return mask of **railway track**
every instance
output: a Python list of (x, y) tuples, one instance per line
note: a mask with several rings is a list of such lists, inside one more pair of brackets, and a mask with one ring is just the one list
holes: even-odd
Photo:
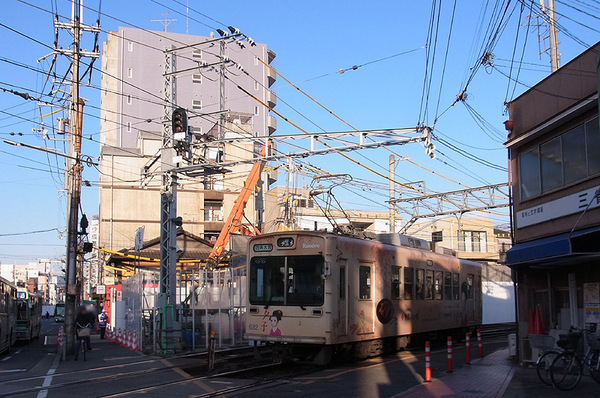
[[(53, 392), (69, 391), (70, 387), (81, 385), (81, 380), (85, 380), (86, 387), (94, 391), (94, 387), (108, 383), (115, 383), (126, 387), (102, 396), (111, 397), (124, 397), (133, 394), (144, 394), (166, 388), (204, 381), (219, 383), (218, 379), (231, 378), (246, 380), (242, 385), (232, 386), (198, 395), (197, 397), (209, 397), (227, 394), (233, 394), (251, 389), (260, 389), (273, 387), (287, 379), (316, 371), (322, 367), (297, 363), (287, 364), (273, 363), (268, 350), (263, 346), (258, 359), (253, 347), (237, 347), (229, 349), (217, 351), (217, 370), (212, 374), (206, 373), (207, 353), (192, 353), (163, 358), (151, 358), (140, 361), (81, 370), (77, 372), (77, 377), (74, 381), (72, 372), (55, 373), (53, 385), (26, 388), (4, 392), (2, 386), (6, 384), (42, 380), (46, 376), (36, 376), (4, 380), (0, 385), (0, 397), (17, 396), (47, 390)], [(491, 342), (499, 343), (508, 334), (514, 332), (514, 324), (501, 324), (499, 325), (488, 325), (481, 328), (484, 343)], [(162, 382), (163, 376), (178, 373), (181, 378), (184, 371), (186, 375), (184, 379)], [(151, 382), (141, 387), (134, 385), (140, 382), (141, 376), (152, 374)], [(418, 356), (422, 355), (418, 346), (410, 350), (411, 355)], [(108, 375), (94, 376), (99, 373), (116, 371)], [(138, 369), (130, 369), (136, 365)], [(140, 370), (140, 366), (148, 366)], [(341, 365), (337, 362), (334, 366)]]

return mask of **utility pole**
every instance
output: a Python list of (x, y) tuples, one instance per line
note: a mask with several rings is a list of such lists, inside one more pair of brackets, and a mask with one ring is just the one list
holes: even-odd
[(550, 41), (551, 67), (551, 71), (555, 72), (559, 67), (560, 54), (558, 52), (558, 44), (556, 23), (555, 14), (555, 0), (548, 0), (549, 31)]
[(78, 287), (76, 278), (77, 274), (78, 240), (78, 214), (81, 192), (81, 179), (82, 167), (80, 158), (81, 152), (81, 140), (83, 108), (83, 101), (80, 97), (79, 85), (80, 44), (81, 26), (80, 28), (81, 0), (74, 0), (72, 4), (72, 18), (71, 23), (73, 31), (73, 53), (71, 59), (71, 68), (70, 117), (72, 129), (69, 138), (69, 155), (75, 159), (69, 172), (67, 222), (66, 286), (65, 303), (65, 331), (66, 339), (65, 352), (70, 354), (74, 346), (75, 328), (74, 321), (76, 314), (77, 299), (79, 295)]
[[(540, 0), (540, 8), (542, 12), (542, 19), (547, 19), (548, 23), (549, 33), (550, 48), (551, 66), (551, 73), (555, 72), (559, 67), (560, 59), (560, 55), (558, 51), (558, 42), (556, 22), (555, 9), (555, 0), (548, 0), (548, 7), (546, 8), (545, 4), (545, 0)], [(545, 49), (543, 52), (547, 51), (549, 49)], [(539, 39), (544, 41), (545, 39)]]
[(395, 204), (394, 200), (396, 199), (395, 174), (395, 157), (392, 153), (389, 157), (389, 198), (390, 202), (389, 203), (389, 233), (395, 233)]

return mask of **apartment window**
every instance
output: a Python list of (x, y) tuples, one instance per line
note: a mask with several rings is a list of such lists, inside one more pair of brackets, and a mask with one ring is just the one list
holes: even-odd
[(204, 221), (211, 222), (222, 221), (223, 217), (222, 216), (222, 211), (223, 201), (215, 201), (205, 200), (204, 205)]
[(395, 299), (399, 299), (401, 298), (400, 291), (401, 282), (400, 281), (400, 277), (401, 267), (396, 266), (392, 268), (391, 293), (391, 297)]
[(133, 42), (129, 41), (128, 44), (128, 50), (129, 52), (133, 52)]
[(132, 103), (132, 99), (131, 95), (127, 95), (127, 104), (131, 105)]
[(132, 68), (127, 68), (127, 76), (128, 78), (132, 78), (133, 72)]
[(204, 234), (204, 239), (209, 240), (207, 241), (215, 242), (218, 238), (220, 232), (218, 231), (206, 231)]
[(126, 126), (127, 130), (127, 132), (131, 132), (131, 122), (127, 122)]
[(192, 77), (192, 83), (202, 83), (202, 75), (200, 74), (193, 74)]
[(256, 106), (254, 108), (254, 115), (257, 115), (258, 117), (259, 113), (259, 108), (260, 107)]
[(413, 298), (414, 280), (414, 269), (412, 268), (404, 268), (404, 299), (407, 300), (412, 300)]
[(193, 100), (192, 107), (194, 109), (202, 109), (202, 100)]
[(557, 137), (539, 146), (540, 148), (541, 177), (542, 187), (542, 191), (545, 192), (559, 187), (563, 185), (562, 164), (562, 159), (561, 154), (562, 150), (561, 143), (561, 137)]
[(597, 155), (597, 149), (600, 145), (600, 134), (597, 117), (570, 130), (519, 155), (520, 193), (522, 199), (527, 199), (581, 180), (594, 175), (600, 173), (600, 159)]
[(371, 300), (371, 266), (359, 266), (359, 298), (365, 300)]
[(192, 57), (195, 58), (202, 58), (202, 50), (196, 49), (192, 51)]
[(202, 126), (198, 126), (200, 127), (192, 127), (192, 130), (194, 134), (201, 134), (203, 133), (203, 129)]
[(465, 252), (487, 252), (487, 233), (484, 231), (466, 231), (462, 230), (458, 232), (458, 250)]
[(254, 90), (259, 90), (259, 83), (256, 81), (254, 81)]

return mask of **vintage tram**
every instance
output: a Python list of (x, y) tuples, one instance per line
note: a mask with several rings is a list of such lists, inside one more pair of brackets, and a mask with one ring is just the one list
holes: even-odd
[(283, 343), (297, 355), (319, 362), (328, 362), (334, 353), (350, 354), (360, 358), (378, 354), (387, 349), (399, 349), (405, 347), (412, 337), (434, 334), (464, 336), (464, 331), (482, 324), (481, 266), (477, 263), (421, 249), (383, 243), (377, 240), (320, 232), (294, 231), (272, 233), (250, 238), (248, 246), (248, 296), (245, 337), (256, 342)]

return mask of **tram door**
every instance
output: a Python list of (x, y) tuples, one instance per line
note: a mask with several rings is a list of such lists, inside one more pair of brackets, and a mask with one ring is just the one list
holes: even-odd
[(348, 333), (348, 289), (347, 266), (347, 260), (341, 259), (339, 263), (340, 264), (339, 271), (339, 278), (338, 295), (339, 299), (337, 307), (338, 307), (338, 319), (337, 336), (346, 336)]

